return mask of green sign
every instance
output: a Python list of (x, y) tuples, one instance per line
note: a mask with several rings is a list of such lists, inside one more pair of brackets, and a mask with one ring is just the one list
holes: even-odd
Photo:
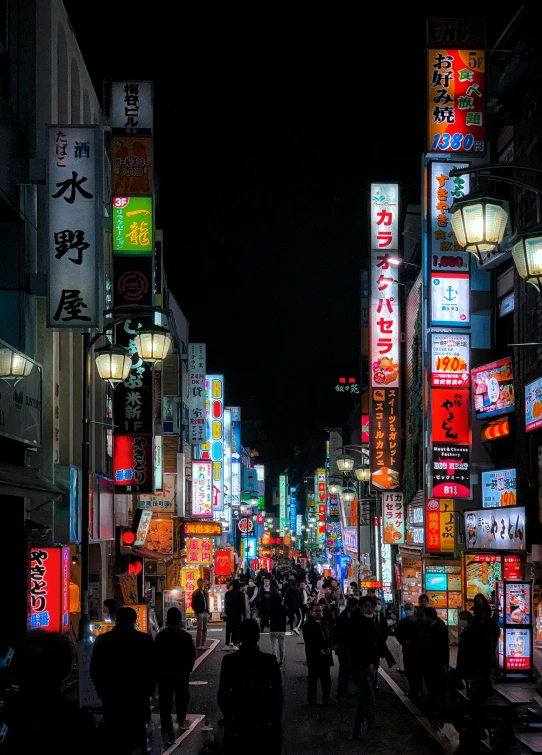
[(152, 197), (138, 197), (116, 196), (113, 199), (113, 254), (146, 255), (153, 255), (153, 230)]

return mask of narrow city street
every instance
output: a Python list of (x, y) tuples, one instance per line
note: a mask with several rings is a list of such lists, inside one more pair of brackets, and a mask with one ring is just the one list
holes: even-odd
[[(382, 728), (368, 733), (366, 741), (362, 743), (351, 741), (352, 721), (356, 706), (356, 697), (336, 699), (335, 694), (338, 665), (332, 669), (333, 690), (332, 698), (336, 703), (335, 709), (309, 708), (306, 701), (306, 669), (303, 640), (295, 635), (286, 635), (286, 655), (283, 675), (285, 698), (283, 722), (284, 728), (284, 755), (296, 755), (301, 752), (313, 755), (350, 755), (361, 752), (377, 752), (383, 755), (435, 755), (444, 751), (442, 747), (406, 706), (381, 675), (377, 703), (378, 721)], [(223, 650), (224, 627), (212, 627), (208, 637), (209, 646), (219, 639), (219, 643), (192, 672), (190, 691), (189, 721), (197, 721), (193, 729), (173, 746), (162, 748), (159, 735), (159, 717), (154, 713), (153, 720), (156, 727), (153, 737), (152, 755), (202, 755), (213, 750), (214, 743), (220, 742), (222, 728), (218, 723), (221, 717), (216, 701), (221, 662), (225, 654)], [(239, 704), (248, 717), (257, 716), (260, 709), (259, 701), (241, 700)], [(260, 640), (260, 649), (271, 652), (270, 638), (266, 632)], [(246, 751), (258, 751), (258, 744), (248, 741)]]

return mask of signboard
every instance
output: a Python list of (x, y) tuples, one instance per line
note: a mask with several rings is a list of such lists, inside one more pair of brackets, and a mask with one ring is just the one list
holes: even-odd
[(526, 550), (525, 523), (525, 507), (508, 507), (503, 509), (487, 509), (467, 511), (464, 513), (466, 538), (466, 549), (507, 550)]
[(398, 195), (399, 191), (398, 184), (371, 184), (371, 203), (370, 210), (371, 232), (371, 250), (377, 250), (384, 249), (388, 252), (397, 251), (399, 247), (399, 233), (398, 229), (399, 211)]
[(193, 592), (197, 589), (197, 581), (200, 575), (198, 567), (183, 567), (181, 571), (181, 585), (183, 589), (185, 598), (185, 611), (187, 616), (194, 616), (194, 612), (191, 606), (192, 596)]
[(485, 78), (485, 50), (429, 49), (428, 54), (428, 135), (427, 150), (434, 152), (457, 153), (481, 153), (486, 151), (486, 101)]
[(401, 544), (405, 542), (403, 493), (383, 493), (382, 501), (383, 521), (383, 539), (385, 544)]
[(503, 663), (504, 660), (503, 655), (504, 645), (506, 650), (506, 669), (513, 671), (518, 669), (527, 670), (531, 668), (531, 628), (511, 628), (501, 628), (501, 633), (498, 644), (498, 650), (499, 668), (504, 668)]
[(115, 390), (113, 399), (115, 423), (117, 426), (114, 438), (118, 437), (117, 432), (131, 433), (152, 434), (154, 430), (154, 417), (155, 409), (153, 397), (153, 372), (148, 364), (141, 359), (137, 353), (134, 338), (136, 334), (151, 325), (151, 320), (146, 318), (135, 320), (127, 320), (116, 327), (116, 343), (126, 347), (133, 356), (133, 360), (128, 379), (124, 383), (120, 383)]
[(455, 540), (454, 502), (453, 499), (443, 499), (431, 498), (426, 500), (425, 530), (426, 534), (426, 551), (437, 553), (453, 553)]
[(470, 277), (468, 273), (445, 272), (431, 272), (431, 325), (438, 326), (468, 327), (470, 323)]
[(137, 615), (135, 626), (135, 629), (140, 632), (147, 634), (149, 630), (148, 613), (150, 606), (146, 603), (142, 604), (133, 604), (129, 606), (134, 609)]
[(47, 186), (48, 221), (47, 239), (48, 255), (48, 287), (47, 326), (56, 330), (100, 329), (102, 325), (103, 302), (101, 292), (101, 276), (103, 272), (103, 152), (102, 129), (97, 126), (77, 126), (55, 125), (48, 128), (48, 163)]
[(174, 544), (174, 520), (171, 518), (153, 518), (150, 523), (145, 545), (148, 550), (163, 554), (171, 554), (174, 552), (173, 548)]
[(525, 386), (525, 428), (527, 432), (535, 430), (542, 426), (542, 377), (530, 383)]
[(401, 338), (399, 312), (399, 288), (397, 280), (397, 269), (389, 261), (390, 255), (386, 253), (371, 253), (371, 304), (370, 308), (371, 372), (371, 387), (398, 387), (400, 383), (400, 342)]
[(212, 517), (212, 462), (209, 460), (192, 460), (192, 515), (195, 517)]
[(515, 555), (503, 555), (503, 578), (506, 580), (523, 580), (523, 561), (521, 556)]
[(224, 443), (223, 447), (224, 485), (224, 505), (223, 512), (217, 512), (217, 519), (224, 523), (224, 532), (230, 532), (232, 497), (232, 452), (231, 443), (232, 431), (231, 408), (224, 408)]
[(188, 535), (196, 535), (215, 536), (220, 537), (223, 531), (222, 526), (219, 522), (184, 522), (184, 533)]
[(453, 201), (468, 194), (470, 175), (466, 175), (450, 178), (449, 172), (455, 169), (468, 167), (469, 163), (433, 162), (430, 165), (430, 203), (431, 207), (430, 218), (429, 250), (432, 270), (445, 271), (467, 272), (469, 268), (469, 254), (464, 252), (455, 237), (451, 224), (450, 211)]
[(111, 191), (113, 195), (144, 196), (149, 196), (153, 194), (152, 139), (144, 137), (129, 137), (117, 136), (112, 139), (111, 180)]
[(287, 484), (287, 479), (285, 475), (279, 475), (279, 529), (281, 537), (283, 537), (285, 533), (286, 521), (286, 506)]
[(468, 388), (470, 384), (470, 335), (452, 333), (435, 334), (431, 335), (431, 387), (455, 387)]
[(140, 494), (138, 504), (139, 508), (149, 510), (154, 513), (166, 513), (177, 514), (176, 500), (177, 482), (177, 475), (173, 474), (165, 473), (163, 477), (163, 490), (155, 494)]
[(450, 441), (461, 443), (470, 443), (470, 413), (469, 390), (443, 388), (431, 392), (431, 437), (433, 442)]
[(186, 553), (186, 565), (199, 565), (212, 566), (214, 558), (214, 545), (212, 537), (191, 537), (186, 539), (185, 547)]
[(241, 502), (241, 488), (242, 490), (240, 457), (241, 451), (241, 411), (240, 407), (230, 407), (231, 411), (231, 446), (232, 468), (232, 499), (231, 497), (232, 506), (238, 507)]
[(234, 570), (233, 552), (228, 550), (217, 550), (215, 553), (215, 577), (220, 576), (230, 576)]
[(114, 450), (113, 463), (115, 492), (153, 493), (153, 448), (152, 435), (124, 434), (114, 434)]
[(134, 543), (134, 547), (141, 547), (145, 545), (146, 540), (152, 519), (152, 511), (142, 511), (139, 521)]
[(151, 197), (114, 196), (112, 204), (113, 226), (113, 255), (125, 254), (134, 255), (153, 255), (153, 206)]
[(506, 469), (508, 470), (488, 471), (482, 473), (482, 502), (483, 508), (495, 508), (507, 506), (515, 506), (517, 502), (516, 483), (516, 469)]
[(69, 601), (70, 563), (70, 549), (67, 545), (62, 547), (32, 547), (30, 555), (30, 585), (29, 628), (62, 633), (67, 632), (70, 627)]
[(370, 443), (370, 454), (371, 488), (378, 490), (397, 490), (400, 486), (401, 453), (399, 389), (393, 388), (372, 388), (370, 394), (370, 410), (371, 438), (375, 441)]
[(474, 601), (474, 598), (477, 593), (482, 593), (490, 602), (494, 604), (495, 585), (496, 581), (500, 579), (502, 574), (502, 556), (498, 554), (474, 553), (465, 553), (464, 557), (465, 561), (465, 583), (467, 607)]
[(113, 257), (114, 280), (113, 291), (113, 306), (134, 305), (151, 306), (153, 302), (153, 258), (149, 256), (123, 257)]
[(114, 134), (151, 134), (153, 122), (153, 102), (152, 83), (148, 81), (116, 81), (112, 83), (111, 99), (111, 118), (112, 130)]
[(224, 510), (224, 383), (224, 375), (206, 375), (205, 382), (207, 428), (211, 435), (202, 446), (202, 458), (210, 458), (212, 462), (213, 504), (213, 510), (219, 512)]
[(188, 359), (187, 363), (188, 375), (189, 407), (189, 435), (188, 442), (192, 445), (203, 445), (206, 441), (205, 408), (205, 385), (206, 363), (206, 345), (203, 343), (188, 343)]
[(432, 444), (432, 496), (437, 497), (471, 498), (470, 479), (470, 446), (442, 442)]
[(514, 384), (511, 358), (509, 357), (475, 368), (471, 370), (474, 405), (477, 418), (485, 418), (495, 416), (514, 411), (515, 405)]

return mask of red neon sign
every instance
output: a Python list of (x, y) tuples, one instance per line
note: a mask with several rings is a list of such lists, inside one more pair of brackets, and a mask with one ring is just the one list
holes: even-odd
[(46, 548), (36, 547), (31, 549), (30, 572), (30, 629), (43, 629), (50, 632), (65, 632), (69, 630), (70, 623), (69, 614), (70, 548), (66, 546)]

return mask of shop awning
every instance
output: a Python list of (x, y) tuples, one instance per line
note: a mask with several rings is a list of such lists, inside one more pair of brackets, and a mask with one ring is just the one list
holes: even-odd
[(44, 502), (62, 497), (62, 491), (37, 471), (29, 467), (22, 467), (4, 463), (0, 463), (0, 495), (5, 495), (31, 498), (31, 499)]
[(132, 554), (138, 556), (142, 557), (149, 560), (161, 561), (162, 562), (169, 563), (174, 560), (176, 556), (173, 554), (167, 554), (159, 553), (155, 551), (142, 547), (132, 548)]

